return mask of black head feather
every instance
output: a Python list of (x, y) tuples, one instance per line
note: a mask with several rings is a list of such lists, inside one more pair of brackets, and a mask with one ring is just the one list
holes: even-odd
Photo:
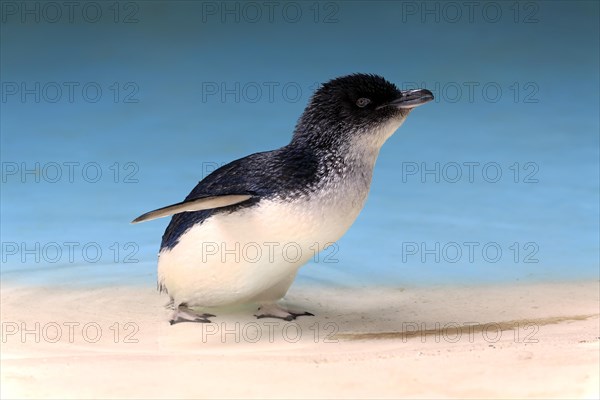
[(380, 107), (402, 96), (400, 90), (392, 83), (377, 75), (369, 74), (353, 74), (333, 79), (322, 85), (314, 94), (304, 112), (300, 118), (296, 127), (293, 140), (298, 142), (307, 141), (314, 143), (335, 145), (349, 134), (374, 128), (392, 118), (409, 112), (390, 107)]

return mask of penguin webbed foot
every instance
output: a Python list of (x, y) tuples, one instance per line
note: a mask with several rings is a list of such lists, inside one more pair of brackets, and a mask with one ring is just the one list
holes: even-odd
[(186, 304), (180, 304), (175, 310), (171, 316), (169, 321), (170, 325), (180, 322), (189, 322), (212, 323), (208, 318), (216, 316), (208, 313), (198, 313), (189, 308)]
[(304, 312), (288, 310), (275, 304), (265, 304), (267, 305), (262, 305), (258, 308), (257, 313), (253, 315), (258, 319), (267, 318), (272, 318), (281, 319), (287, 321), (292, 321), (301, 316), (313, 316), (315, 315), (309, 312)]

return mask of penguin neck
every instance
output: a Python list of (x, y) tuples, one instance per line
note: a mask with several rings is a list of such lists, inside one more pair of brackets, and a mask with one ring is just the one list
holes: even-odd
[(341, 129), (326, 129), (317, 125), (312, 125), (308, 131), (297, 128), (289, 146), (297, 148), (309, 149), (318, 155), (341, 160), (352, 169), (361, 168), (373, 169), (382, 146), (403, 123), (407, 116), (403, 116), (388, 121), (371, 130), (365, 130), (355, 129), (354, 131)]

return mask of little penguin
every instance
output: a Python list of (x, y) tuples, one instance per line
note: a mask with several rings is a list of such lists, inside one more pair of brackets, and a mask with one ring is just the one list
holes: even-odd
[(319, 252), (340, 239), (353, 223), (366, 202), (375, 164), (382, 145), (402, 124), (412, 109), (433, 100), (433, 94), (427, 89), (401, 90), (381, 76), (370, 74), (353, 74), (329, 80), (316, 90), (297, 123), (290, 143), (278, 149), (249, 155), (220, 167), (199, 182), (184, 201), (143, 214), (131, 222), (136, 223), (161, 217), (173, 216), (163, 235), (158, 258), (158, 288), (169, 295), (173, 312), (170, 317), (170, 324), (182, 321), (209, 322), (215, 315), (205, 312), (228, 306), (255, 303), (258, 307), (256, 318), (278, 318), (288, 321), (312, 313), (290, 310), (278, 304), (290, 287), (299, 269)]

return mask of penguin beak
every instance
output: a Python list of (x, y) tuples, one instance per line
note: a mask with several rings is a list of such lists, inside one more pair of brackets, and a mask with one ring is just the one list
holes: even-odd
[(411, 109), (418, 106), (426, 103), (434, 99), (432, 92), (426, 89), (417, 89), (413, 90), (400, 91), (401, 96), (387, 104), (379, 107), (377, 109), (388, 106), (392, 106), (401, 109)]

